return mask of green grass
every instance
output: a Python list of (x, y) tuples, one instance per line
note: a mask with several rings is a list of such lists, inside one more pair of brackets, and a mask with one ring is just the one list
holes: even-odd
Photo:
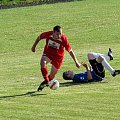
[(114, 60), (109, 63), (116, 69), (120, 69), (119, 55), (120, 49), (120, 0), (85, 0), (80, 2), (61, 3), (55, 4), (29, 7), (0, 10), (0, 120), (119, 120), (120, 116), (120, 75), (113, 78), (106, 69), (106, 77), (104, 81), (100, 83), (83, 84), (75, 85), (67, 85), (63, 83), (65, 82), (62, 78), (62, 72), (69, 69), (73, 70), (78, 73), (85, 70), (81, 66), (80, 70), (76, 68), (73, 61), (67, 52), (65, 54), (65, 59), (60, 71), (58, 73), (55, 78), (61, 83), (61, 87), (57, 90), (53, 91), (46, 87), (42, 92), (35, 92), (39, 84), (43, 80), (39, 70), (39, 60), (43, 50), (44, 42), (42, 41), (38, 44), (36, 53), (35, 54), (31, 52), (31, 47), (34, 42), (36, 38), (41, 32), (45, 31), (50, 30), (56, 25), (61, 25), (63, 28), (63, 32), (67, 35), (73, 49), (79, 61), (83, 61), (87, 59), (86, 55), (88, 51), (93, 51), (97, 52), (106, 53), (109, 47), (113, 48)]

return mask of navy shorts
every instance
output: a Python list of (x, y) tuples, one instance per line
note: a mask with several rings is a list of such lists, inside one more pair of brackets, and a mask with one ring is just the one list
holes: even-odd
[(89, 62), (92, 67), (92, 68), (96, 75), (97, 75), (103, 78), (105, 77), (105, 73), (104, 66), (100, 63), (97, 62), (96, 59), (92, 59), (94, 60), (89, 60)]

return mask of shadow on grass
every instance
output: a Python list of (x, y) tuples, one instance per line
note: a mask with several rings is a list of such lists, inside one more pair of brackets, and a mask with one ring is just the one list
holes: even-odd
[(60, 83), (60, 87), (67, 87), (75, 85), (88, 84), (98, 84), (96, 83), (100, 84), (107, 83), (109, 82), (105, 82), (101, 81), (103, 82), (95, 82), (83, 83), (78, 83), (68, 82)]
[(42, 94), (38, 93), (40, 94), (36, 93), (38, 91), (30, 91), (32, 92), (28, 92), (23, 94), (14, 95), (4, 96), (0, 96), (0, 99), (7, 98), (14, 98), (23, 96), (27, 96), (30, 97), (34, 96), (47, 95), (45, 94), (44, 94), (40, 93)]
[(60, 83), (60, 87), (66, 87), (76, 85), (80, 85), (80, 83), (67, 82), (63, 82), (65, 83)]

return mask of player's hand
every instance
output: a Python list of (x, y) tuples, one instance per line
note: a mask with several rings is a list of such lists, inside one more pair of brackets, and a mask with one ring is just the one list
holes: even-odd
[(33, 53), (34, 52), (36, 51), (34, 46), (33, 45), (31, 49)]
[(81, 63), (86, 69), (88, 66), (88, 64), (83, 62)]
[(84, 62), (80, 63), (88, 70), (89, 69), (90, 71), (90, 68), (88, 64)]
[(77, 62), (76, 65), (77, 68), (80, 68), (81, 64)]

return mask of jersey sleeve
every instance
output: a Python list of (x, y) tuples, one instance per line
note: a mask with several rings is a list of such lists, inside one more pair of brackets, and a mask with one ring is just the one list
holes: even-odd
[(64, 40), (62, 41), (64, 41), (63, 46), (65, 47), (66, 51), (70, 52), (71, 48), (71, 46), (66, 36), (64, 35), (62, 36)]
[(47, 31), (49, 32), (44, 32), (40, 34), (40, 41), (41, 39), (45, 39), (49, 36), (52, 35), (53, 31)]
[(87, 83), (88, 81), (87, 76), (87, 72), (83, 72), (85, 73), (75, 74), (75, 75), (73, 79), (73, 82), (76, 83)]

